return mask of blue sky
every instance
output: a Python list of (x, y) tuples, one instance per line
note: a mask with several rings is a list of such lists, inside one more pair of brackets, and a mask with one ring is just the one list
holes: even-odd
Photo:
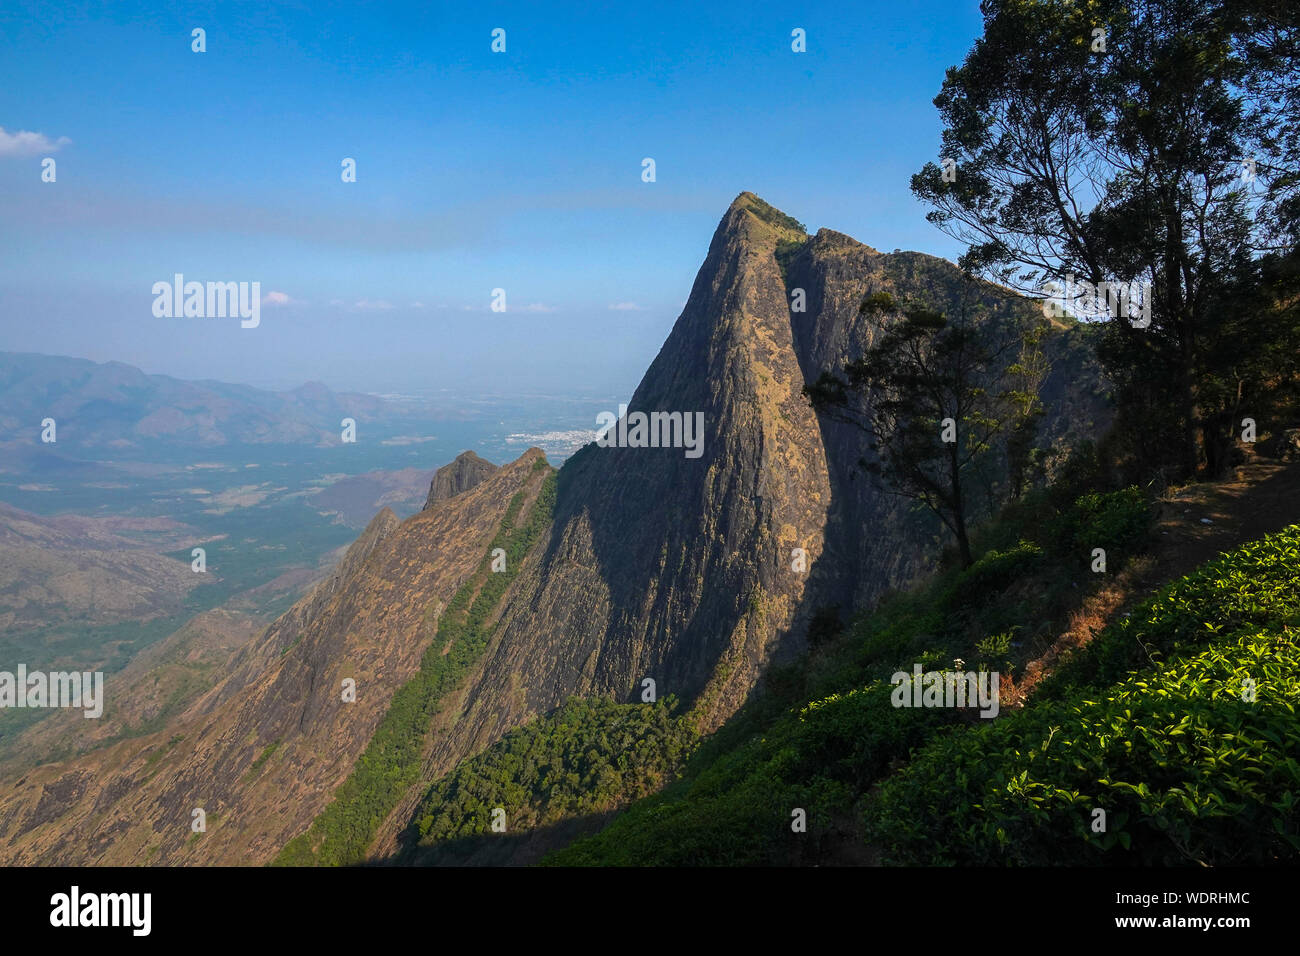
[[(0, 348), (122, 361), (159, 373), (288, 388), (308, 380), (374, 391), (455, 388), (630, 391), (675, 321), (722, 212), (738, 192), (749, 189), (814, 229), (833, 227), (885, 251), (903, 247), (955, 258), (962, 250), (929, 224), (908, 190), (909, 175), (936, 156), (940, 127), (932, 102), (948, 66), (959, 63), (981, 30), (977, 3), (709, 4), (322, 4), (48, 5), (4, 2), (0, 15)], [(289, 301), (264, 307), (257, 330), (223, 319), (157, 319), (150, 286), (179, 272), (196, 280), (255, 281)], [(491, 290), (507, 289), (507, 313), (489, 311)], [(340, 181), (342, 158), (356, 158), (357, 182)], [(41, 159), (57, 162), (57, 182), (41, 183)], [(806, 30), (807, 53), (791, 52), (791, 30)], [(656, 183), (641, 182), (642, 158), (655, 158)], [(491, 31), (506, 30), (506, 53), (491, 53)], [(206, 30), (206, 53), (190, 51), (194, 27)]]

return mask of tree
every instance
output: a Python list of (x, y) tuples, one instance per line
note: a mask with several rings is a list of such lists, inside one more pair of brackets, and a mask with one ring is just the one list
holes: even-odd
[(854, 425), (870, 435), (875, 460), (863, 463), (888, 491), (918, 501), (936, 515), (953, 534), (964, 567), (973, 563), (969, 534), (974, 486), (979, 480), (994, 484), (1001, 436), (1009, 434), (1026, 447), (1023, 461), (1027, 461), (1037, 415), (1037, 359), (1031, 357), (1038, 341), (1036, 326), (1027, 330), (1009, 317), (975, 324), (964, 307), (957, 322), (923, 306), (900, 307), (887, 292), (866, 297), (860, 309), (880, 322), (879, 334), (863, 357), (844, 365), (842, 377), (829, 371), (803, 390), (813, 406), (833, 419)]
[(1300, 151), (1300, 7), (1291, 0), (1228, 0), (1226, 13), (1231, 19), (1236, 53), (1247, 67), (1243, 84), (1259, 136), (1260, 153), (1254, 165), (1265, 185), (1261, 192), (1261, 222), (1271, 230), (1273, 252), (1294, 249), (1300, 237), (1300, 171), (1295, 160)]
[[(1129, 446), (1148, 468), (1191, 478), (1204, 460), (1206, 473), (1217, 476), (1227, 465), (1233, 406), (1260, 386), (1258, 350), (1270, 340), (1243, 306), (1242, 294), (1258, 281), (1259, 253), (1280, 234), (1288, 208), (1283, 195), (1296, 170), (1296, 155), (1268, 139), (1267, 119), (1296, 87), (1285, 75), (1294, 47), (1264, 40), (1278, 22), (1266, 0), (1090, 0), (985, 0), (985, 32), (960, 67), (950, 69), (935, 103), (944, 122), (942, 156), (953, 163), (929, 164), (912, 179), (913, 193), (934, 207), (927, 218), (969, 246), (961, 265), (1032, 295), (1076, 275), (1084, 292), (1070, 304), (1096, 304), (1091, 289), (1144, 288), (1142, 322), (1105, 295), (1107, 331), (1099, 356), (1115, 384), (1121, 423), (1131, 430)], [(1269, 164), (1256, 163), (1253, 181), (1244, 160), (1267, 154)]]
[(1005, 442), (1008, 495), (1013, 500), (1019, 499), (1033, 480), (1043, 477), (1044, 467), (1037, 442), (1039, 425), (1045, 413), (1040, 393), (1050, 365), (1041, 347), (1048, 328), (1047, 322), (1040, 322), (1023, 329), (1018, 359), (1006, 371), (1016, 382), (1016, 386), (1007, 391), (1006, 397), (1014, 411)]

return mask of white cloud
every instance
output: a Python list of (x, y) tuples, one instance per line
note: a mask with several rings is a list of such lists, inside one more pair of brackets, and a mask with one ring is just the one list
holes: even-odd
[(393, 308), (392, 303), (387, 300), (382, 299), (378, 300), (372, 300), (362, 299), (353, 304), (355, 309), (366, 311), (374, 311), (389, 310)]
[(63, 137), (53, 141), (41, 133), (21, 130), (11, 133), (0, 127), (0, 156), (29, 156), (56, 151), (62, 147), (71, 143), (70, 139)]
[(286, 294), (282, 292), (272, 290), (263, 296), (262, 301), (263, 304), (276, 306), (287, 305), (295, 301)]
[(540, 303), (531, 303), (522, 307), (522, 311), (529, 312), (535, 312), (548, 313), (555, 312), (556, 308)]
[(646, 308), (632, 301), (609, 304), (608, 309), (616, 311), (645, 311)]

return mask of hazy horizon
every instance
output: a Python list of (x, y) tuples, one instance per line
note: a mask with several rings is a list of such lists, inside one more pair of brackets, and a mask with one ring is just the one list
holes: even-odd
[[(944, 68), (959, 61), (981, 28), (978, 5), (971, 1), (928, 23), (891, 4), (835, 5), (804, 13), (770, 5), (625, 9), (592, 16), (507, 4), (485, 13), (411, 7), (378, 11), (331, 5), (311, 12), (238, 5), (141, 13), (132, 5), (94, 13), (53, 12), (20, 3), (0, 12), (0, 51), (14, 76), (0, 98), (0, 349), (121, 362), (155, 374), (283, 389), (318, 380), (335, 390), (390, 392), (443, 387), (629, 394), (680, 314), (719, 218), (738, 193), (750, 190), (815, 229), (829, 226), (880, 249), (907, 248), (955, 259), (957, 246), (928, 222), (906, 183), (938, 148), (939, 122), (931, 103)], [(150, 288), (178, 273), (196, 282), (259, 282), (264, 307), (257, 329), (221, 318), (155, 318)], [(506, 29), (506, 52), (490, 50), (495, 28)], [(790, 49), (795, 28), (806, 31), (807, 52)], [(489, 308), (496, 288), (506, 289), (506, 312)], [(356, 160), (356, 182), (341, 180), (344, 159)], [(42, 161), (56, 161), (56, 181), (42, 182)], [(192, 51), (192, 29), (205, 30), (205, 52)], [(642, 181), (644, 158), (655, 159), (655, 182)]]

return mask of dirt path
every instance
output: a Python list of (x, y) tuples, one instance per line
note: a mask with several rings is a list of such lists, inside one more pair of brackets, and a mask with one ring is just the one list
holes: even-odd
[(1154, 533), (1153, 570), (1157, 579), (1162, 581), (1185, 574), (1216, 555), (1300, 521), (1300, 462), (1285, 464), (1257, 461), (1238, 467), (1235, 479), (1216, 483), (1186, 486), (1171, 493), (1162, 502)]
[[(1215, 556), (1300, 521), (1300, 461), (1286, 464), (1258, 459), (1236, 469), (1234, 478), (1220, 482), (1190, 485), (1169, 491), (1159, 502), (1149, 553), (1131, 563), (1112, 583), (1086, 598), (1070, 619), (1068, 627), (1041, 656), (1029, 662), (1021, 680), (1012, 684), (1003, 704), (1013, 709), (1022, 706), (1036, 683), (1049, 673), (1062, 653), (1086, 642), (1117, 616), (1146, 599), (1158, 586), (1188, 573)], [(858, 820), (842, 821), (843, 829), (854, 835), (827, 851), (818, 864), (825, 866), (879, 865), (879, 849), (864, 844)]]
[(1300, 462), (1282, 463), (1257, 459), (1237, 468), (1233, 478), (1219, 482), (1188, 485), (1167, 492), (1159, 502), (1149, 553), (1135, 560), (1107, 585), (1085, 598), (1065, 629), (1039, 657), (1027, 663), (1023, 677), (1010, 686), (1003, 703), (1011, 707), (1023, 706), (1036, 684), (1052, 671), (1062, 654), (1085, 643), (1120, 614), (1137, 605), (1164, 583), (1184, 575), (1218, 555), (1300, 521)]

